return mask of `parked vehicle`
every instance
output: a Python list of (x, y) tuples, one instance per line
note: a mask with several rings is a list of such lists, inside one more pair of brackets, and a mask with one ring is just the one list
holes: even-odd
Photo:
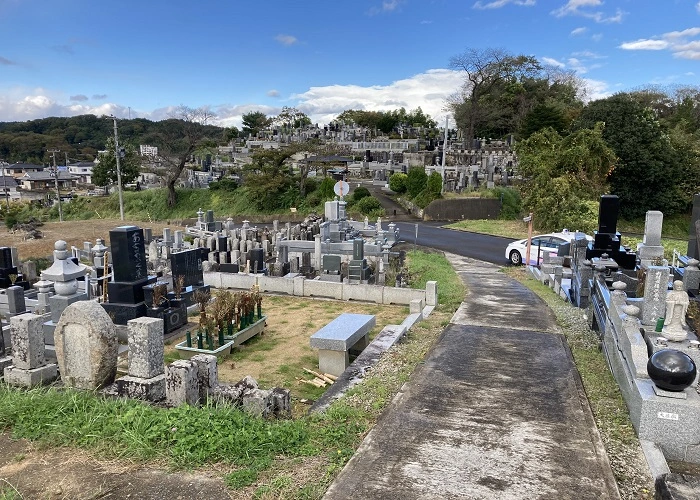
[[(564, 229), (562, 232), (545, 234), (533, 236), (531, 240), (530, 259), (529, 265), (537, 265), (541, 260), (545, 253), (558, 254), (559, 245), (571, 242), (574, 238), (575, 233)], [(524, 262), (527, 252), (527, 238), (511, 242), (505, 249), (505, 257), (514, 265), (520, 265)], [(589, 241), (593, 240), (592, 236), (586, 235), (586, 237)]]

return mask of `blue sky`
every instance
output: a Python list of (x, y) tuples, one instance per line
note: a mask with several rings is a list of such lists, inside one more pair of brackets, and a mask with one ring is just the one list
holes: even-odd
[(0, 0), (0, 121), (20, 121), (51, 116), (70, 116), (88, 113), (157, 120), (171, 116), (176, 106), (209, 107), (220, 125), (240, 126), (242, 114), (257, 110), (275, 116), (283, 106), (295, 107), (307, 113), (315, 123), (326, 123), (345, 109), (385, 110), (420, 107), (434, 118), (442, 121), (446, 97), (460, 90), (464, 75), (449, 69), (449, 59), (469, 49), (501, 48), (513, 54), (531, 55), (543, 63), (575, 70), (587, 83), (591, 99), (648, 85), (697, 85), (700, 72), (700, 1), (696, 0), (294, 0), (239, 1), (123, 0)]

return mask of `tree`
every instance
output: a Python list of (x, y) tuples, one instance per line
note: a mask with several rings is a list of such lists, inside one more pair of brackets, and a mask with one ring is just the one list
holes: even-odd
[(406, 182), (407, 191), (410, 197), (413, 198), (417, 196), (426, 186), (428, 177), (423, 167), (411, 167), (408, 172)]
[(392, 174), (389, 178), (389, 188), (396, 193), (399, 194), (406, 192), (407, 188), (407, 175), (400, 172)]
[(258, 111), (247, 113), (242, 115), (242, 132), (244, 136), (248, 136), (257, 137), (260, 131), (271, 125), (272, 120), (263, 113)]
[[(105, 145), (105, 151), (99, 154), (97, 159), (98, 163), (93, 167), (92, 174), (92, 180), (95, 185), (103, 187), (106, 189), (108, 185), (117, 183), (118, 179), (115, 154), (115, 140), (110, 136)], [(140, 171), (141, 159), (134, 145), (129, 143), (120, 144), (120, 169), (122, 187), (138, 178)]]
[(523, 178), (521, 189), (524, 207), (534, 214), (536, 226), (540, 229), (558, 229), (569, 227), (581, 230), (593, 229), (596, 213), (594, 208), (599, 197), (607, 191), (606, 179), (615, 166), (616, 156), (603, 139), (603, 124), (598, 124), (592, 129), (582, 129), (563, 138), (551, 127), (532, 134), (529, 138), (518, 143), (515, 148), (519, 159), (519, 171)]
[(521, 55), (517, 56), (512, 55), (502, 49), (489, 48), (484, 50), (468, 49), (463, 54), (452, 57), (449, 63), (450, 68), (464, 71), (466, 80), (461, 93), (451, 98), (451, 106), (458, 124), (466, 133), (465, 137), (469, 140), (473, 139), (477, 126), (483, 122), (487, 109), (482, 105), (482, 101), (499, 83), (516, 80), (521, 77), (533, 76), (542, 68), (534, 57)]
[(683, 175), (679, 157), (668, 136), (663, 130), (652, 109), (644, 106), (629, 93), (619, 93), (608, 98), (595, 101), (588, 104), (574, 124), (574, 130), (591, 127), (596, 123), (601, 122), (605, 124), (603, 138), (620, 160), (609, 178), (611, 193), (620, 196), (620, 211), (622, 216), (630, 218), (641, 217), (649, 210), (661, 210), (667, 215), (679, 212), (685, 208), (688, 194), (681, 191), (678, 181)]
[(174, 207), (177, 202), (177, 194), (175, 188), (181, 175), (192, 155), (199, 147), (215, 146), (211, 138), (221, 129), (207, 126), (207, 122), (215, 116), (206, 106), (196, 109), (185, 106), (179, 106), (175, 112), (172, 118), (164, 121), (162, 131), (154, 139), (159, 148), (159, 160), (161, 164), (159, 171), (163, 177), (168, 191), (168, 197), (167, 202), (169, 207)]
[(295, 108), (285, 106), (280, 113), (276, 117), (272, 118), (272, 123), (280, 126), (288, 130), (300, 128), (304, 126), (311, 125), (311, 119), (304, 113)]

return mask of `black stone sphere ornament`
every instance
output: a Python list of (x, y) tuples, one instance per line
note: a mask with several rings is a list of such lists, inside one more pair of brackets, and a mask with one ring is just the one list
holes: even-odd
[(693, 383), (697, 371), (695, 363), (690, 356), (676, 349), (663, 349), (653, 354), (649, 359), (647, 365), (647, 371), (649, 376), (656, 386), (664, 390), (676, 392), (682, 391)]

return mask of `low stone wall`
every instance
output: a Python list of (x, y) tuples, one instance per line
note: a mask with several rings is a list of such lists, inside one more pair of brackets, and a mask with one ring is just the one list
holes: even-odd
[(500, 200), (491, 198), (461, 198), (457, 199), (445, 199), (435, 200), (426, 207), (423, 212), (423, 216), (424, 220), (469, 220), (492, 219), (498, 218), (501, 208), (501, 204)]
[(248, 290), (257, 283), (261, 292), (278, 293), (303, 297), (317, 297), (330, 298), (338, 300), (352, 300), (388, 304), (410, 305), (413, 299), (423, 299), (426, 306), (437, 306), (437, 282), (433, 281), (427, 282), (425, 290), (360, 284), (339, 283), (327, 281), (305, 279), (302, 275), (290, 278), (238, 273), (204, 272), (204, 284), (215, 288)]

